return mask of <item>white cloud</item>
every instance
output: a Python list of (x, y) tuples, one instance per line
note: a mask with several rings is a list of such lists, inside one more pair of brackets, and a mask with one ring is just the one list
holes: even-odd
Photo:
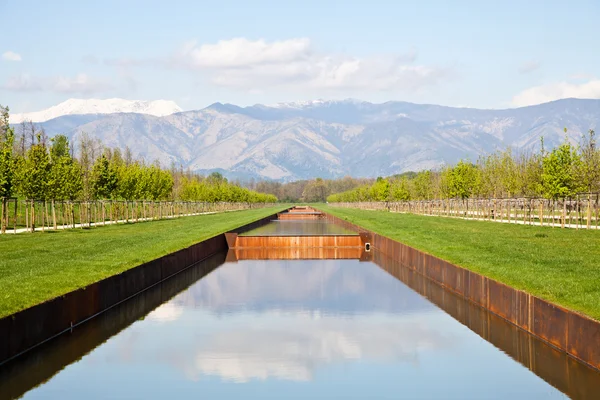
[(196, 354), (194, 358), (172, 357), (183, 361), (179, 366), (189, 379), (196, 381), (205, 376), (217, 376), (224, 380), (239, 383), (272, 378), (293, 381), (311, 381), (320, 369), (332, 364), (350, 363), (361, 359), (371, 363), (417, 363), (432, 350), (442, 351), (454, 347), (459, 340), (454, 332), (443, 332), (432, 328), (432, 324), (426, 315), (417, 314), (404, 317), (392, 316), (382, 314), (377, 317), (363, 316), (352, 318), (324, 315), (319, 318), (314, 318), (297, 313), (279, 315), (258, 315), (256, 326), (246, 329), (219, 329), (214, 335), (204, 337), (203, 342), (197, 349), (188, 349)]
[(526, 74), (534, 71), (539, 69), (541, 67), (541, 63), (539, 61), (535, 60), (531, 60), (522, 64), (519, 68), (519, 72), (523, 74)]
[(21, 55), (12, 51), (7, 51), (2, 54), (2, 58), (5, 60), (10, 61), (16, 61), (14, 62), (22, 61), (22, 59)]
[(524, 106), (539, 104), (555, 100), (566, 98), (585, 98), (600, 99), (600, 79), (593, 79), (583, 83), (579, 83), (561, 82), (537, 86), (524, 90), (512, 98), (512, 105), (519, 107)]
[(178, 320), (180, 318), (184, 311), (183, 307), (177, 305), (172, 303), (164, 303), (151, 312), (147, 315), (146, 319), (156, 321), (160, 323), (170, 322)]
[(72, 93), (91, 94), (106, 91), (112, 88), (111, 85), (103, 81), (92, 78), (86, 74), (81, 73), (73, 77), (58, 76), (56, 77), (34, 77), (25, 73), (11, 78), (1, 87), (7, 90), (19, 92), (44, 91), (63, 93)]
[(241, 37), (229, 40), (223, 40), (216, 43), (199, 45), (195, 42), (186, 43), (174, 59), (174, 65), (182, 65), (188, 68), (208, 72), (213, 83), (220, 86), (251, 90), (256, 90), (274, 86), (307, 88), (337, 91), (358, 89), (382, 91), (387, 90), (400, 90), (413, 91), (425, 86), (437, 84), (441, 80), (451, 75), (449, 70), (413, 64), (418, 56), (415, 48), (405, 54), (379, 56), (375, 57), (358, 57), (342, 54), (323, 54), (314, 50), (309, 39), (302, 38), (271, 42), (260, 40), (252, 41)]
[(293, 39), (268, 43), (261, 39), (254, 42), (244, 38), (235, 38), (230, 40), (222, 40), (214, 44), (205, 44), (198, 47), (196, 42), (190, 42), (184, 45), (182, 55), (188, 58), (192, 65), (198, 67), (224, 68), (249, 67), (260, 65), (288, 63), (306, 59), (311, 55), (310, 41), (305, 38)]

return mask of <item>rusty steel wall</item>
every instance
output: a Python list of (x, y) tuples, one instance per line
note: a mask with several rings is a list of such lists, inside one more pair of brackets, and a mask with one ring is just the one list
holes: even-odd
[[(0, 319), (0, 365), (10, 359), (49, 339), (69, 330), (73, 327), (131, 297), (188, 268), (214, 254), (228, 250), (225, 234), (221, 234), (197, 244), (151, 261), (66, 294)], [(274, 214), (234, 230), (242, 232), (261, 226), (276, 218)]]
[(296, 247), (294, 248), (240, 248), (230, 249), (227, 258), (228, 261), (246, 260), (298, 260), (321, 259), (360, 259), (363, 251), (362, 247)]
[(275, 248), (304, 247), (361, 247), (361, 238), (357, 235), (345, 235), (343, 236), (237, 236), (235, 243), (235, 248), (259, 248), (261, 247), (274, 249)]
[(296, 212), (297, 213), (283, 213), (279, 214), (278, 219), (283, 220), (305, 220), (309, 219), (311, 220), (315, 220), (323, 218), (323, 215), (319, 213), (320, 214), (304, 214)]
[(301, 207), (297, 206), (292, 208), (287, 211), (289, 213), (302, 213), (313, 212), (313, 213), (317, 212), (314, 208), (310, 207)]
[(351, 229), (357, 230), (366, 237), (370, 237), (372, 246), (378, 251), (390, 257), (395, 261), (414, 270), (445, 288), (454, 292), (501, 317), (522, 329), (540, 338), (577, 359), (595, 368), (600, 370), (600, 322), (554, 304), (443, 260), (378, 234), (366, 230), (345, 220), (325, 213), (325, 219)]
[(600, 392), (600, 371), (593, 368), (572, 358), (565, 352), (557, 349), (541, 339), (521, 329), (504, 318), (499, 316), (490, 310), (480, 307), (454, 291), (450, 291), (411, 268), (404, 266), (389, 256), (377, 251), (373, 253), (373, 262), (381, 268), (442, 309), (458, 321), (517, 361), (556, 388), (574, 399), (590, 399)]

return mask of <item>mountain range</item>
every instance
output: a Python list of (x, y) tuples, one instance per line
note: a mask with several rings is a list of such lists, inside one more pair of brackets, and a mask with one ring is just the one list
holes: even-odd
[[(479, 155), (510, 147), (517, 150), (539, 150), (540, 136), (544, 137), (545, 145), (550, 148), (565, 140), (564, 127), (568, 127), (567, 138), (575, 143), (590, 129), (595, 129), (600, 123), (600, 100), (565, 99), (528, 107), (498, 110), (489, 110), (396, 102), (377, 104), (351, 99), (336, 101), (319, 100), (304, 102), (242, 107), (230, 104), (216, 103), (204, 109), (180, 112), (180, 108), (173, 102), (134, 102), (111, 98), (110, 104), (95, 100), (70, 100), (54, 108), (54, 112), (40, 111), (39, 123), (50, 137), (62, 132), (74, 140), (83, 132), (101, 139), (106, 146), (131, 148), (133, 154), (149, 161), (158, 160), (165, 165), (175, 164), (202, 173), (218, 171), (237, 178), (263, 178), (287, 181), (316, 177), (331, 178), (349, 175), (360, 177), (387, 176), (398, 173), (432, 168), (466, 159), (476, 160)], [(54, 117), (45, 121), (41, 115)]]

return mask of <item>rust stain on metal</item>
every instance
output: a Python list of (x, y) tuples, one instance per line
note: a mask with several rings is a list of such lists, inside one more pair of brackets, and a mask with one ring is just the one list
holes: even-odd
[(574, 313), (569, 313), (568, 320), (568, 330), (567, 339), (568, 351), (581, 359), (588, 360), (594, 365), (600, 366), (600, 324), (590, 319)]
[(568, 311), (539, 298), (534, 298), (533, 305), (533, 320), (532, 333), (543, 338), (551, 343), (561, 349), (567, 349), (568, 317)]
[(272, 249), (294, 247), (354, 247), (361, 248), (361, 238), (357, 235), (346, 235), (344, 236), (238, 236), (235, 244), (235, 248), (268, 248)]
[(287, 248), (240, 248), (230, 249), (229, 253), (234, 253), (235, 257), (230, 258), (237, 260), (277, 260), (320, 259), (360, 259), (364, 250), (359, 247), (295, 247), (293, 248), (289, 247)]

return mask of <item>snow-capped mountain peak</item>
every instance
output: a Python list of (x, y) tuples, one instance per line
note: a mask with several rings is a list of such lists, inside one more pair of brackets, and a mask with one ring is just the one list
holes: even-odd
[(300, 101), (279, 103), (268, 105), (265, 107), (284, 109), (301, 109), (310, 108), (340, 104), (353, 104), (357, 105), (365, 102), (350, 98), (346, 99), (340, 100), (328, 100), (320, 99), (305, 101)]
[(117, 98), (110, 99), (70, 99), (44, 110), (36, 112), (17, 114), (10, 115), (10, 123), (19, 123), (23, 121), (44, 122), (65, 115), (88, 114), (136, 113), (147, 114), (157, 116), (163, 116), (183, 111), (175, 102), (166, 100), (145, 101), (139, 100), (129, 100)]

